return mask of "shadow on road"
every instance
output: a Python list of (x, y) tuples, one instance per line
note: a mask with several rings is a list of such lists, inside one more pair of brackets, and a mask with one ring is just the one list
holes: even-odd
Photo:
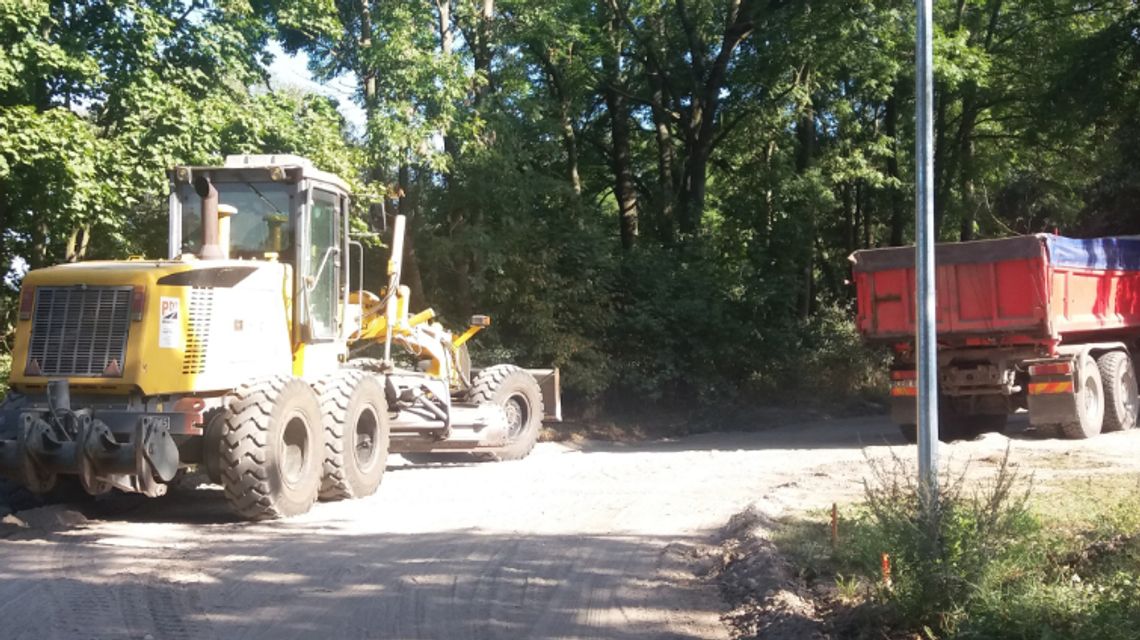
[[(122, 514), (132, 524), (119, 536), (79, 530), (49, 545), (39, 541), (0, 541), (0, 610), (4, 638), (432, 638), (611, 638), (620, 639), (695, 638), (665, 623), (679, 612), (660, 609), (677, 600), (668, 593), (681, 587), (672, 581), (650, 578), (671, 553), (684, 555), (685, 540), (630, 536), (502, 535), (472, 530), (410, 535), (355, 534), (332, 530), (336, 523), (277, 522), (270, 525), (231, 524), (215, 491), (202, 491), (202, 497), (179, 495), (176, 502), (152, 501)], [(163, 536), (129, 535), (136, 523), (166, 523)], [(687, 616), (718, 618), (715, 597), (706, 609), (680, 612)]]
[[(705, 433), (679, 438), (634, 442), (584, 441), (569, 446), (586, 453), (638, 453), (692, 451), (761, 450), (781, 450), (796, 451), (854, 449), (882, 446), (907, 446), (897, 425), (893, 424), (887, 416), (866, 416), (857, 418), (813, 421), (757, 430), (738, 430), (742, 425), (724, 425), (725, 432)], [(1027, 413), (1012, 415), (1003, 434), (1014, 440), (1045, 440), (1051, 437), (1032, 428), (1029, 424)]]

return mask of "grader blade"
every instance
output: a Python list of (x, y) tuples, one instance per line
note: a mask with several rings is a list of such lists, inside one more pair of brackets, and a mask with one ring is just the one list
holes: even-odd
[(477, 405), (453, 404), (451, 408), (452, 423), (446, 433), (442, 424), (435, 421), (409, 419), (404, 413), (392, 423), (391, 452), (440, 452), (475, 451), (500, 447), (507, 443), (508, 431), (507, 415), (501, 406), (489, 403)]

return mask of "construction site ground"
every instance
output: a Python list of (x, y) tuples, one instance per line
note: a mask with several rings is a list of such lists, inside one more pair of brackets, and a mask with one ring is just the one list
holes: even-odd
[[(725, 431), (663, 441), (542, 443), (522, 462), (409, 465), (396, 455), (377, 495), (361, 500), (319, 504), (306, 515), (282, 521), (246, 524), (230, 516), (218, 486), (188, 482), (160, 500), (114, 495), (93, 502), (55, 505), (8, 514), (0, 528), (0, 638), (270, 639), (309, 638), (710, 638), (731, 637), (720, 571), (728, 520), (752, 506), (751, 530), (760, 536), (765, 522), (787, 514), (811, 513), (859, 499), (868, 458), (915, 455), (884, 417), (820, 420), (789, 417), (777, 428), (750, 431), (748, 424), (724, 424)], [(1112, 434), (1078, 442), (1037, 438), (1021, 417), (1013, 420), (1008, 437), (994, 434), (942, 448), (951, 465), (982, 475), (998, 463), (1008, 444), (1017, 467), (1056, 484), (1104, 473), (1134, 478), (1140, 469), (1140, 431)], [(780, 576), (759, 571), (744, 583), (762, 591)]]

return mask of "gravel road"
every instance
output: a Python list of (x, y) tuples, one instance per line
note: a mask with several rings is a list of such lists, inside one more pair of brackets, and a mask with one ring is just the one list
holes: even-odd
[[(866, 456), (914, 455), (884, 418), (790, 424), (764, 432), (707, 434), (673, 441), (633, 444), (541, 444), (526, 461), (499, 464), (401, 465), (397, 456), (378, 493), (366, 500), (321, 504), (305, 516), (264, 524), (237, 523), (226, 513), (219, 488), (207, 485), (152, 500), (121, 496), (82, 506), (55, 506), (15, 514), (29, 526), (0, 526), (0, 638), (270, 639), (305, 638), (623, 638), (727, 638), (717, 587), (702, 577), (710, 562), (704, 551), (731, 515), (758, 501), (768, 510), (820, 508), (834, 500), (857, 497)], [(1067, 469), (1117, 467), (1135, 470), (1140, 463), (1140, 433), (1124, 433), (1075, 444), (1014, 434), (1014, 453), (1028, 464), (1045, 456), (1077, 456)], [(996, 435), (946, 448), (957, 460), (993, 458), (1011, 440)]]

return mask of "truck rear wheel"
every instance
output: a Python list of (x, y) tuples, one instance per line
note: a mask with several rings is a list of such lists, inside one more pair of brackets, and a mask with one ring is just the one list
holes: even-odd
[(324, 433), (318, 401), (311, 387), (300, 379), (282, 376), (244, 384), (232, 394), (223, 430), (220, 451), (223, 489), (232, 509), (243, 518), (260, 520), (297, 515), (308, 511), (317, 498), (324, 455)]
[(1119, 351), (1111, 351), (1100, 356), (1096, 361), (1102, 381), (1104, 394), (1104, 408), (1103, 431), (1107, 432), (1129, 430), (1135, 427), (1137, 421), (1138, 401), (1137, 383), (1131, 359), (1126, 353)]
[(325, 434), (325, 453), (320, 494), (321, 500), (337, 500), (365, 497), (376, 492), (387, 464), (389, 433), (387, 406), (384, 387), (376, 377), (361, 370), (342, 370), (319, 381), (315, 387), (320, 403)]
[(907, 444), (917, 444), (918, 440), (917, 424), (899, 424), (898, 426), (901, 434), (904, 440)]
[(488, 460), (516, 460), (524, 458), (530, 453), (536, 443), (541, 425), (543, 410), (541, 390), (537, 382), (531, 374), (517, 366), (501, 364), (482, 370), (474, 377), (469, 398), (474, 403), (495, 403), (502, 407), (507, 419), (507, 444), (493, 451), (479, 454), (480, 458)]
[(1105, 407), (1103, 386), (1099, 368), (1091, 356), (1085, 355), (1080, 360), (1077, 371), (1079, 382), (1079, 389), (1076, 394), (1077, 419), (1060, 425), (1062, 432), (1067, 439), (1084, 439), (1092, 437), (1100, 433), (1104, 420)]

